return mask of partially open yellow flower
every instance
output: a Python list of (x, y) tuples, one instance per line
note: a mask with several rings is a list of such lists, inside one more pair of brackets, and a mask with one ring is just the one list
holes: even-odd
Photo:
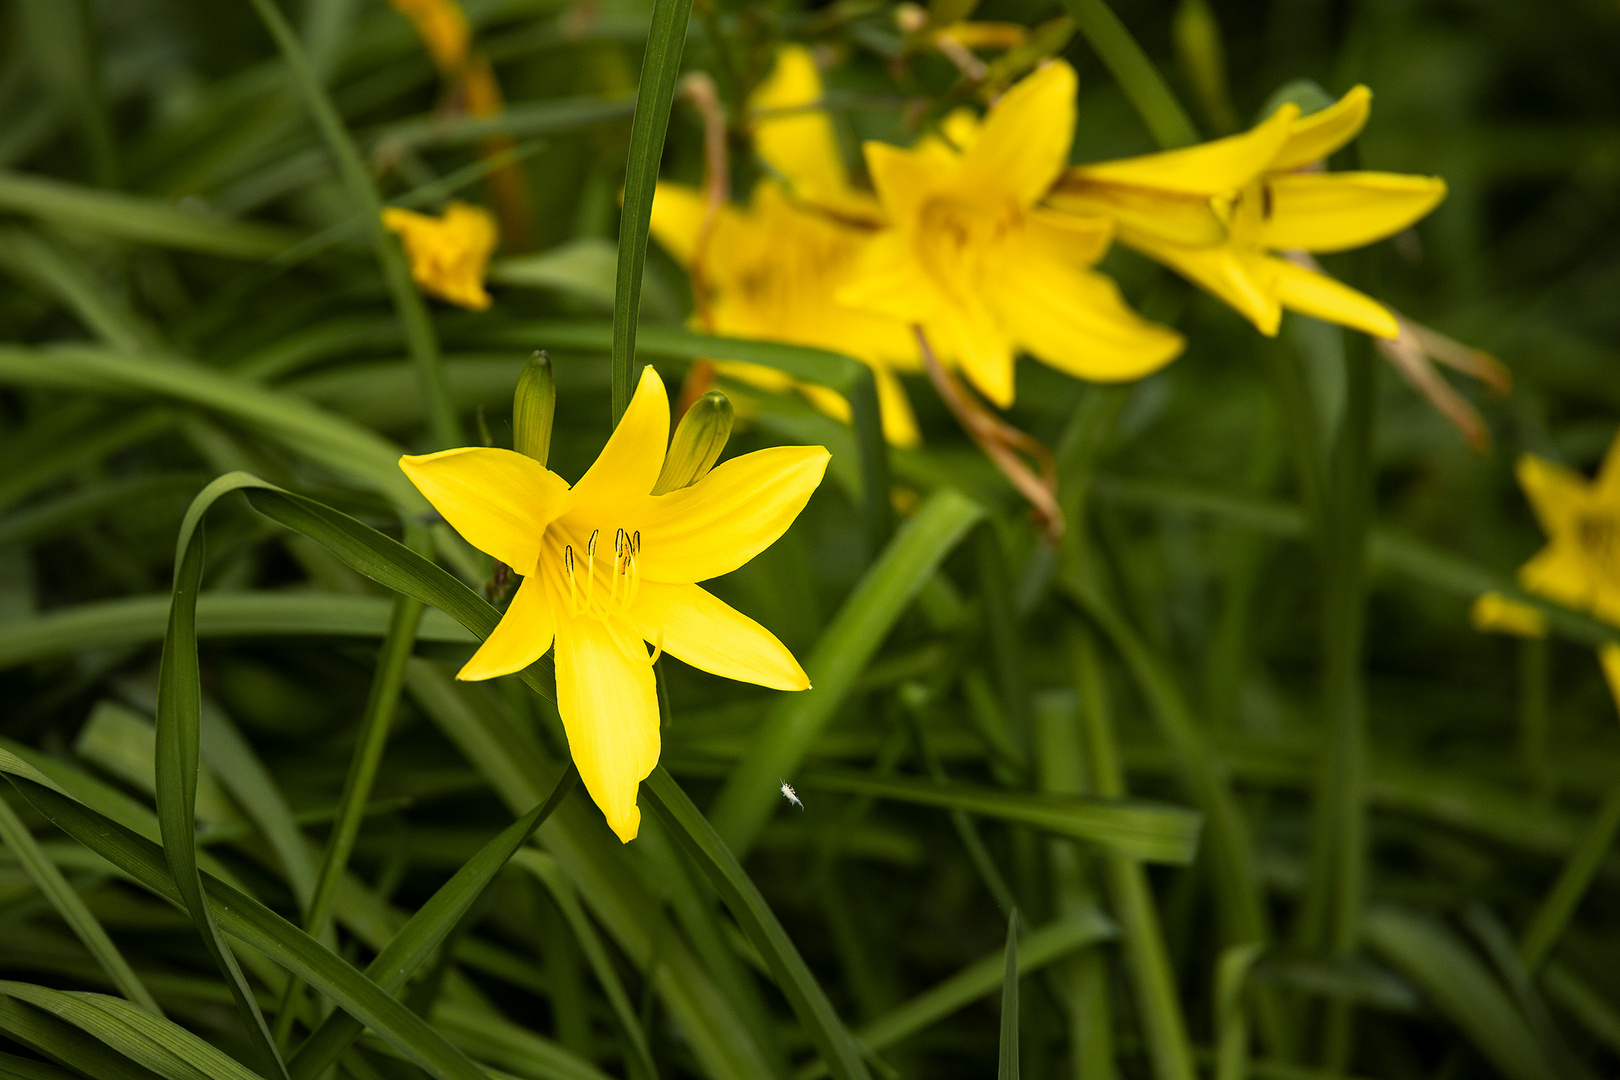
[[(835, 298), (873, 234), (880, 213), (873, 199), (850, 184), (827, 113), (810, 108), (822, 95), (820, 78), (808, 49), (795, 46), (781, 50), (776, 67), (750, 103), (761, 115), (753, 127), (757, 153), (780, 178), (757, 183), (749, 207), (721, 204), (705, 238), (702, 233), (709, 209), (704, 192), (686, 185), (659, 182), (651, 219), (651, 234), (690, 272), (695, 289), (706, 289), (697, 328), (713, 333), (824, 348), (863, 361), (875, 371), (885, 435), (894, 445), (915, 446), (919, 438), (915, 418), (895, 370), (918, 370), (917, 350), (906, 324), (842, 304)], [(724, 361), (716, 366), (722, 374), (774, 392), (796, 389), (823, 411), (847, 422), (851, 410), (841, 394), (760, 365)]]
[(1048, 206), (1079, 215), (1107, 215), (1117, 223), (1119, 240), (1172, 268), (1227, 303), (1267, 335), (1276, 335), (1284, 308), (1393, 339), (1400, 335), (1396, 318), (1384, 305), (1312, 268), (1306, 259), (1285, 257), (1287, 252), (1335, 252), (1362, 246), (1401, 231), (1431, 211), (1444, 197), (1447, 188), (1440, 178), (1377, 172), (1323, 173), (1318, 164), (1361, 132), (1370, 112), (1371, 91), (1359, 85), (1333, 105), (1302, 118), (1296, 105), (1286, 104), (1249, 132), (1194, 147), (1069, 169), (1048, 198)]
[(422, 290), (465, 308), (483, 311), (492, 301), (483, 284), (489, 259), (498, 242), (498, 232), (493, 217), (482, 208), (452, 201), (439, 219), (397, 207), (386, 207), (382, 214), (383, 223), (401, 238), (409, 260), (413, 279)]
[(768, 631), (695, 584), (737, 569), (775, 541), (797, 517), (822, 478), (830, 455), (821, 447), (774, 447), (723, 462), (693, 485), (661, 495), (651, 494), (663, 468), (669, 434), (669, 406), (663, 382), (649, 366), (621, 422), (590, 469), (573, 487), (542, 464), (514, 450), (468, 447), (400, 459), (403, 471), (453, 528), (471, 543), (523, 577), (503, 619), (457, 676), (477, 681), (520, 671), (556, 645), (557, 705), (583, 782), (622, 842), (638, 833), (637, 788), (659, 761), (659, 711), (652, 663), (660, 649), (707, 672), (780, 690), (807, 690), (809, 680), (790, 652)]
[(1595, 480), (1589, 481), (1568, 468), (1531, 455), (1521, 457), (1517, 466), (1518, 479), (1548, 539), (1547, 545), (1519, 570), (1520, 583), (1526, 590), (1592, 614), (1611, 623), (1620, 624), (1620, 437), (1610, 448)]
[(470, 41), (470, 30), (467, 18), (456, 0), (389, 0), (394, 9), (410, 20), (441, 73), (448, 77), (458, 74), (467, 59)]
[(1470, 609), (1470, 622), (1476, 630), (1530, 638), (1545, 638), (1547, 631), (1545, 614), (1533, 606), (1516, 601), (1497, 592), (1488, 592), (1477, 597)]
[(1066, 166), (1075, 122), (1076, 75), (1067, 62), (1049, 62), (1010, 89), (980, 123), (960, 112), (946, 123), (944, 137), (925, 138), (910, 150), (871, 141), (864, 146), (868, 167), (890, 227), (867, 247), (852, 283), (838, 294), (841, 301), (923, 327), (942, 359), (957, 364), (980, 391), (1001, 407), (1014, 401), (1014, 353), (1020, 349), (1065, 372), (1097, 381), (1133, 380), (1160, 368), (1182, 349), (1180, 335), (1142, 319), (1125, 305), (1112, 281), (1088, 268), (1106, 252), (1114, 228), (1109, 218), (1059, 214), (1038, 205)]

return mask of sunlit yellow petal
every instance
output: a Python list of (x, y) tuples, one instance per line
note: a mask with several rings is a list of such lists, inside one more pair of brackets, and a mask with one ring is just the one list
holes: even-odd
[(1573, 546), (1556, 540), (1520, 567), (1518, 574), (1519, 583), (1527, 591), (1568, 606), (1585, 609), (1592, 606), (1596, 593), (1588, 564)]
[(654, 674), (642, 638), (624, 621), (574, 617), (564, 614), (558, 619), (556, 647), (557, 705), (565, 727), (571, 754), (586, 788), (621, 841), (627, 843), (638, 834), (640, 815), (636, 802), (639, 784), (656, 766), (660, 750), (659, 714)]
[(695, 584), (671, 584), (643, 581), (629, 617), (643, 638), (661, 644), (665, 652), (690, 665), (718, 676), (781, 690), (805, 690), (811, 683), (796, 660), (772, 633)]
[(457, 675), (457, 679), (473, 681), (488, 679), (520, 671), (536, 661), (551, 647), (555, 631), (555, 618), (541, 577), (537, 574), (523, 579), (501, 621)]
[(896, 230), (877, 235), (866, 247), (851, 274), (850, 280), (835, 294), (838, 301), (851, 307), (911, 322), (926, 322), (940, 305), (940, 295), (919, 263), (908, 238)]
[(466, 59), (470, 40), (470, 31), (467, 19), (458, 3), (453, 0), (390, 0), (390, 5), (411, 21), (438, 68), (443, 74), (452, 75), (459, 71)]
[(1535, 607), (1512, 600), (1495, 591), (1478, 596), (1470, 609), (1470, 620), (1475, 629), (1484, 632), (1504, 633), (1524, 637), (1537, 638), (1546, 636), (1546, 619), (1544, 613)]
[(1516, 476), (1544, 533), (1550, 538), (1567, 537), (1575, 532), (1577, 523), (1589, 500), (1589, 485), (1584, 477), (1566, 466), (1529, 454), (1522, 454), (1516, 463)]
[(920, 431), (903, 384), (893, 371), (884, 366), (876, 366), (874, 371), (885, 438), (893, 446), (909, 448), (919, 445), (921, 441)]
[(953, 362), (982, 394), (999, 407), (1006, 408), (1012, 404), (1015, 396), (1014, 341), (981, 294), (961, 298), (960, 303), (942, 306), (925, 325), (932, 347), (946, 359)]
[(1357, 248), (1396, 233), (1428, 214), (1446, 195), (1446, 184), (1440, 178), (1375, 172), (1289, 173), (1268, 180), (1270, 210), (1255, 239), (1261, 246), (1277, 249), (1299, 248), (1320, 253)]
[(1106, 215), (1083, 215), (1061, 213), (1045, 208), (1037, 208), (1028, 212), (1025, 218), (1024, 236), (1012, 242), (1018, 246), (1033, 245), (1041, 249), (1050, 257), (1066, 263), (1094, 264), (1106, 254), (1116, 232), (1116, 219)]
[(467, 309), (482, 310), (490, 307), (491, 299), (483, 285), (488, 261), (499, 240), (498, 230), (493, 216), (483, 208), (453, 201), (438, 218), (395, 207), (386, 207), (382, 213), (382, 221), (387, 228), (399, 235), (409, 261), (413, 280), (424, 291)]
[(827, 387), (812, 383), (796, 382), (796, 389), (819, 411), (843, 423), (851, 423), (852, 411), (849, 402), (843, 395)]
[(1163, 366), (1180, 353), (1183, 343), (1179, 334), (1147, 321), (1126, 306), (1113, 282), (1097, 273), (1048, 262), (1031, 260), (1020, 264), (1013, 261), (997, 279), (993, 300), (1007, 324), (1016, 326), (1019, 343), (1039, 359), (1066, 372), (1093, 381), (1121, 381), (1139, 378)]
[(695, 485), (646, 500), (635, 516), (644, 539), (638, 560), (640, 576), (645, 580), (684, 584), (706, 580), (737, 569), (775, 541), (800, 513), (823, 476), (830, 456), (822, 447), (774, 447), (738, 457), (719, 465)]
[(889, 220), (904, 230), (916, 221), (924, 204), (937, 191), (941, 175), (940, 162), (929, 160), (929, 155), (910, 151), (881, 142), (869, 141), (862, 148), (873, 185)]
[(1190, 147), (1124, 159), (1082, 165), (1070, 170), (1066, 179), (1097, 185), (1108, 185), (1208, 197), (1241, 188), (1269, 167), (1288, 138), (1290, 126), (1298, 115), (1298, 107), (1288, 103), (1266, 120), (1247, 132)]
[(1192, 248), (1162, 243), (1150, 237), (1121, 235), (1123, 241), (1176, 271), (1226, 303), (1268, 336), (1275, 336), (1279, 329), (1282, 309), (1277, 297), (1273, 264), (1279, 261), (1226, 244), (1203, 248)]
[(1046, 199), (1046, 205), (1066, 214), (1109, 217), (1117, 222), (1121, 236), (1144, 235), (1165, 242), (1194, 247), (1210, 246), (1225, 240), (1227, 230), (1212, 208), (1208, 197), (1119, 185), (1077, 180), (1061, 182)]
[(1608, 641), (1598, 649), (1600, 663), (1613, 701), (1620, 709), (1620, 645)]
[(792, 44), (779, 50), (775, 67), (750, 100), (750, 108), (757, 113), (768, 113), (773, 110), (798, 110), (780, 115), (759, 117), (753, 126), (755, 148), (760, 157), (787, 182), (798, 196), (812, 201), (837, 200), (848, 188), (847, 174), (829, 116), (825, 111), (802, 108), (820, 102), (823, 93), (820, 76), (809, 48)]
[(1049, 61), (1011, 88), (988, 112), (975, 140), (963, 158), (960, 183), (976, 190), (1007, 190), (1024, 206), (1031, 205), (1044, 196), (1067, 164), (1075, 122), (1077, 79), (1073, 68), (1062, 60)]
[(1370, 113), (1371, 90), (1363, 84), (1350, 89), (1336, 104), (1292, 121), (1288, 136), (1270, 167), (1277, 171), (1289, 171), (1324, 159), (1356, 137), (1364, 126)]
[(706, 212), (706, 201), (702, 192), (694, 188), (666, 181), (659, 181), (656, 188), (650, 223), (651, 236), (682, 266), (690, 266)]
[(624, 415), (596, 461), (575, 486), (571, 494), (568, 515), (589, 518), (649, 494), (661, 471), (669, 437), (669, 410), (667, 392), (655, 368), (645, 367), (635, 393)]
[(1393, 339), (1399, 337), (1399, 325), (1389, 310), (1375, 300), (1325, 274), (1306, 269), (1281, 259), (1270, 259), (1277, 274), (1278, 299), (1285, 308), (1381, 337)]
[(451, 449), (428, 455), (401, 457), (400, 468), (448, 523), (472, 545), (507, 564), (520, 574), (529, 575), (535, 565), (543, 532), (563, 508), (568, 484), (531, 458), (517, 452), (494, 448), (471, 447)]

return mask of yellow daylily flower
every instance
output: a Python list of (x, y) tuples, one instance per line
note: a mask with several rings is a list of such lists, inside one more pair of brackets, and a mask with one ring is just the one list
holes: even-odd
[(1512, 599), (1496, 592), (1488, 592), (1477, 597), (1470, 609), (1470, 622), (1477, 631), (1499, 633), (1528, 638), (1546, 637), (1547, 630), (1545, 614), (1539, 609)]
[(465, 308), (482, 310), (490, 307), (491, 299), (483, 285), (489, 257), (498, 243), (498, 233), (493, 217), (482, 208), (452, 201), (439, 218), (396, 207), (385, 208), (381, 216), (385, 226), (400, 236), (409, 259), (413, 279), (422, 290)]
[[(726, 202), (712, 216), (704, 193), (689, 186), (660, 181), (651, 217), (651, 233), (692, 276), (694, 288), (705, 291), (695, 323), (707, 332), (823, 348), (859, 359), (874, 370), (886, 438), (895, 445), (910, 446), (920, 441), (916, 421), (896, 371), (919, 369), (916, 349), (906, 323), (844, 305), (835, 298), (874, 232), (860, 223), (878, 219), (876, 201), (851, 186), (826, 112), (804, 107), (821, 100), (821, 82), (809, 51), (798, 46), (782, 49), (775, 70), (754, 97), (756, 150), (781, 180), (769, 179), (757, 183), (747, 208)], [(776, 393), (796, 388), (821, 410), (847, 422), (851, 410), (841, 394), (760, 365), (724, 361), (716, 366), (722, 374)]]
[(923, 327), (942, 359), (956, 364), (988, 399), (1005, 408), (1014, 398), (1014, 352), (1021, 348), (1053, 367), (1093, 381), (1137, 379), (1164, 365), (1182, 349), (1180, 335), (1142, 319), (1125, 305), (1112, 281), (1088, 268), (1105, 253), (1114, 229), (1108, 217), (1064, 215), (1037, 205), (1066, 166), (1075, 120), (1076, 75), (1067, 62), (1049, 62), (1011, 88), (980, 123), (960, 112), (947, 121), (943, 138), (926, 138), (910, 150), (871, 141), (864, 146), (868, 168), (890, 226), (864, 251), (853, 281), (837, 295), (844, 302)]
[(770, 632), (695, 584), (737, 569), (779, 538), (803, 508), (823, 476), (830, 455), (821, 447), (774, 447), (723, 462), (693, 485), (661, 495), (651, 494), (663, 468), (670, 427), (668, 397), (659, 375), (648, 366), (626, 413), (594, 464), (573, 487), (539, 462), (515, 451), (469, 446), (400, 460), (402, 470), (452, 527), (472, 544), (523, 576), (502, 620), (457, 676), (479, 681), (520, 671), (555, 646), (557, 701), (573, 758), (588, 791), (621, 841), (633, 840), (639, 830), (638, 785), (654, 769), (660, 753), (659, 710), (652, 662), (661, 650), (707, 672), (780, 690), (807, 690), (810, 681), (792, 655)]
[(1315, 269), (1310, 260), (1287, 253), (1340, 251), (1366, 245), (1402, 230), (1430, 212), (1445, 197), (1446, 185), (1440, 178), (1379, 172), (1321, 172), (1318, 163), (1357, 136), (1369, 117), (1371, 92), (1359, 85), (1333, 105), (1302, 118), (1296, 105), (1286, 104), (1249, 132), (1194, 147), (1069, 169), (1048, 198), (1048, 206), (1079, 215), (1107, 215), (1116, 222), (1120, 241), (1167, 265), (1233, 307), (1266, 335), (1276, 335), (1284, 308), (1394, 340), (1401, 332), (1396, 318), (1384, 305)]
[(411, 22), (442, 75), (452, 77), (459, 73), (467, 59), (471, 36), (467, 18), (456, 0), (389, 0), (392, 7)]
[(1568, 468), (1531, 455), (1523, 455), (1516, 466), (1518, 479), (1548, 540), (1548, 544), (1519, 570), (1520, 583), (1526, 590), (1620, 625), (1620, 437), (1610, 448), (1595, 480), (1589, 481)]

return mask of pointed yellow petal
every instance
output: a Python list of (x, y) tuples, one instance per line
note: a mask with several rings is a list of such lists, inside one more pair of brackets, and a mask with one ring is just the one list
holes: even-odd
[(555, 632), (554, 614), (541, 577), (536, 574), (523, 579), (506, 612), (494, 630), (458, 674), (457, 679), (472, 681), (484, 680), (521, 671), (540, 658), (551, 646)]
[(1182, 336), (1145, 320), (1125, 305), (1114, 282), (1101, 275), (1048, 260), (1011, 260), (1003, 275), (997, 275), (993, 300), (1006, 323), (1014, 328), (1020, 344), (1043, 362), (1081, 378), (1110, 382), (1137, 379), (1161, 367), (1182, 351)]
[(1520, 585), (1527, 591), (1571, 607), (1586, 609), (1594, 606), (1598, 593), (1587, 562), (1573, 545), (1555, 540), (1524, 564), (1517, 573)]
[(852, 271), (849, 281), (834, 294), (837, 301), (852, 308), (908, 322), (926, 322), (941, 305), (940, 293), (920, 262), (911, 243), (896, 229), (879, 234), (867, 245)]
[(811, 683), (796, 660), (772, 633), (694, 584), (671, 584), (643, 581), (629, 617), (643, 638), (662, 645), (665, 652), (692, 666), (719, 676), (781, 690), (807, 690)]
[(1289, 135), (1290, 126), (1298, 115), (1298, 107), (1288, 103), (1266, 120), (1247, 132), (1182, 149), (1079, 166), (1070, 171), (1067, 178), (1090, 185), (1107, 185), (1205, 197), (1227, 194), (1247, 184), (1270, 166)]
[(401, 457), (400, 468), (443, 517), (469, 543), (506, 564), (521, 575), (533, 572), (543, 531), (562, 509), (568, 488), (566, 482), (534, 460), (511, 450), (468, 446), (426, 455)]
[(914, 448), (922, 442), (915, 416), (902, 382), (891, 369), (883, 365), (873, 365), (885, 438), (890, 445), (903, 448)]
[(1337, 103), (1291, 123), (1288, 136), (1270, 167), (1276, 171), (1290, 171), (1324, 159), (1356, 137), (1364, 126), (1370, 114), (1371, 90), (1363, 85), (1358, 85), (1345, 94)]
[(937, 156), (918, 151), (910, 151), (881, 142), (869, 141), (862, 148), (875, 191), (889, 221), (902, 230), (914, 227), (922, 209), (929, 198), (936, 194), (944, 180), (956, 170), (952, 167), (942, 168)]
[(669, 405), (664, 384), (652, 366), (644, 368), (636, 391), (624, 415), (594, 464), (572, 489), (568, 516), (579, 514), (587, 517), (614, 510), (626, 502), (649, 494), (661, 471), (669, 439)]
[(796, 194), (811, 201), (839, 198), (848, 189), (847, 173), (828, 113), (801, 108), (820, 102), (823, 93), (821, 79), (810, 50), (796, 45), (780, 49), (773, 72), (758, 88), (748, 104), (754, 112), (801, 109), (784, 115), (760, 117), (753, 126), (755, 148), (760, 157), (787, 181)]
[(1108, 217), (1117, 222), (1121, 235), (1139, 234), (1186, 246), (1209, 246), (1225, 240), (1227, 230), (1212, 208), (1207, 196), (1077, 180), (1061, 181), (1047, 198), (1046, 205), (1065, 214)]
[(1063, 60), (1050, 61), (1012, 87), (988, 112), (975, 140), (964, 156), (960, 181), (966, 187), (987, 193), (1007, 191), (1024, 206), (1030, 206), (1044, 196), (1067, 164), (1075, 124), (1077, 79), (1073, 68)]
[(1547, 631), (1545, 615), (1540, 609), (1515, 601), (1495, 592), (1488, 592), (1477, 597), (1470, 610), (1470, 621), (1474, 628), (1482, 632), (1493, 632), (1531, 638), (1545, 637)]
[(796, 518), (823, 477), (830, 456), (823, 447), (786, 447), (763, 449), (720, 464), (695, 485), (647, 500), (636, 516), (643, 536), (638, 568), (642, 579), (686, 585), (719, 576), (743, 565), (776, 540)]
[(623, 621), (606, 622), (559, 613), (556, 647), (557, 706), (565, 727), (571, 755), (585, 786), (617, 836), (626, 844), (639, 833), (640, 812), (636, 804), (638, 787), (656, 766), (660, 751), (659, 713), (654, 674), (642, 639)]
[(1229, 305), (1268, 336), (1276, 336), (1280, 325), (1281, 309), (1277, 294), (1274, 264), (1281, 261), (1241, 250), (1229, 243), (1203, 248), (1192, 248), (1162, 243), (1149, 237), (1121, 234), (1122, 241), (1169, 267)]
[(942, 358), (953, 362), (982, 394), (999, 407), (1006, 408), (1012, 404), (1015, 396), (1015, 360), (1013, 340), (995, 313), (990, 310), (982, 294), (961, 298), (960, 303), (942, 306), (925, 326), (931, 345)]
[(1399, 338), (1399, 326), (1393, 315), (1382, 304), (1327, 275), (1303, 268), (1283, 259), (1268, 259), (1277, 273), (1278, 297), (1284, 308), (1363, 331), (1376, 336), (1392, 339)]
[(703, 193), (694, 188), (666, 181), (659, 181), (656, 187), (650, 225), (651, 234), (670, 255), (684, 267), (690, 266), (706, 212), (706, 203)]
[(1545, 535), (1553, 539), (1569, 536), (1575, 531), (1576, 522), (1590, 500), (1591, 488), (1585, 478), (1566, 466), (1529, 454), (1522, 454), (1516, 464), (1516, 476)]
[(1299, 248), (1319, 252), (1339, 251), (1359, 247), (1396, 233), (1428, 214), (1446, 195), (1446, 184), (1440, 178), (1377, 172), (1289, 173), (1269, 179), (1270, 211), (1254, 240), (1262, 246), (1275, 249)]
[(1613, 701), (1620, 709), (1620, 646), (1612, 642), (1607, 642), (1599, 648), (1599, 659)]

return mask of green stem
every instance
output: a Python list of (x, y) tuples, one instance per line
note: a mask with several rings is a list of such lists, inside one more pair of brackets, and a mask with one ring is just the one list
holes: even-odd
[(654, 0), (650, 31), (644, 55), (627, 159), (616, 276), (612, 352), (612, 410), (615, 427), (628, 406), (635, 380), (635, 345), (643, 274), (654, 193), (693, 0)]
[(366, 167), (298, 39), (273, 0), (251, 0), (293, 73), (293, 80), (328, 148), (336, 159), (346, 189), (367, 222), (367, 229), (402, 327), (411, 359), (416, 367), (430, 422), (431, 437), (436, 447), (447, 448), (462, 444), (459, 420), (451, 402), (439, 352), (438, 341), (423, 298), (411, 280), (405, 257), (398, 243), (382, 224), (382, 203)]
[(1115, 79), (1159, 146), (1168, 149), (1190, 145), (1198, 141), (1198, 135), (1188, 115), (1161, 76), (1158, 70), (1114, 12), (1101, 0), (1066, 0), (1066, 5), (1078, 28)]
[(1617, 784), (1606, 798), (1567, 860), (1557, 880), (1542, 902), (1525, 933), (1520, 949), (1524, 967), (1533, 973), (1544, 964), (1558, 942), (1620, 831), (1620, 784)]
[(1550, 801), (1554, 793), (1555, 785), (1549, 752), (1550, 713), (1548, 699), (1548, 641), (1544, 638), (1526, 638), (1519, 641), (1519, 702), (1521, 749), (1524, 765), (1532, 794), (1537, 800)]

